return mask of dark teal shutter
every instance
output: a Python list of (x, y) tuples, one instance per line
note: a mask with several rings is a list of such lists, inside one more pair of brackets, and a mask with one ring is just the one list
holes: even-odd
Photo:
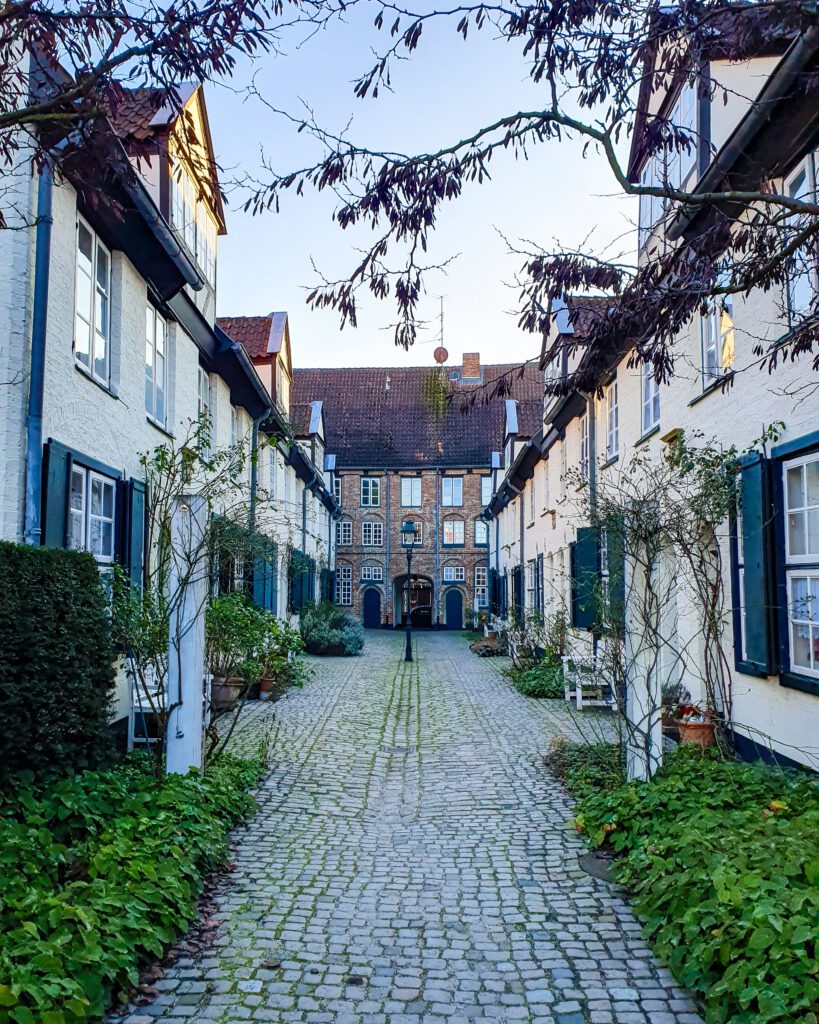
[[(770, 462), (760, 453), (754, 453), (743, 460), (741, 474), (742, 543), (744, 564), (744, 592), (743, 596), (745, 637), (745, 664), (755, 672), (769, 676), (774, 670), (773, 653), (775, 649), (775, 603), (773, 598), (772, 543), (773, 514), (770, 490)], [(741, 651), (736, 651), (736, 657), (741, 660)]]
[(72, 460), (70, 452), (62, 446), (50, 441), (46, 446), (45, 457), (43, 506), (42, 543), (48, 547), (65, 547), (67, 540), (67, 526)]
[(128, 483), (127, 540), (126, 555), (128, 571), (133, 585), (142, 587), (144, 580), (144, 561), (146, 522), (146, 484), (132, 478)]
[(253, 572), (253, 600), (256, 605), (261, 608), (266, 607), (266, 582), (268, 571), (266, 552), (264, 549), (256, 551), (254, 555)]
[(598, 567), (598, 544), (597, 531), (590, 527), (582, 527), (577, 530), (577, 540), (570, 548), (572, 625), (578, 628), (591, 631), (596, 626), (599, 572)]
[(622, 535), (617, 532), (613, 533), (609, 532), (607, 536), (608, 580), (609, 615), (612, 623), (619, 628), (625, 625), (625, 549)]
[(544, 557), (542, 553), (537, 556), (537, 574), (536, 583), (537, 587), (536, 602), (539, 613), (543, 615), (545, 611), (544, 589)]
[(278, 610), (278, 548), (275, 543), (271, 543), (270, 547), (268, 585), (268, 601), (267, 606), (269, 610), (276, 614)]

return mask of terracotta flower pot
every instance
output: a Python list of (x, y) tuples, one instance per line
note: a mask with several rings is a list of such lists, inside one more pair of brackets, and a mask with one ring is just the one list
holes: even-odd
[(679, 732), (681, 743), (692, 744), (704, 749), (714, 746), (716, 741), (715, 730), (715, 723), (711, 721), (687, 721), (679, 720), (675, 724)]
[(213, 678), (211, 688), (211, 701), (214, 710), (218, 711), (229, 710), (234, 707), (245, 686), (245, 681), (240, 677), (230, 677), (226, 679)]

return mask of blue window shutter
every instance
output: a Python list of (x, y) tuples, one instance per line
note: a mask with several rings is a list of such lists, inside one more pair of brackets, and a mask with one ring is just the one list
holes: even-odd
[(144, 561), (146, 522), (146, 485), (140, 481), (131, 478), (128, 483), (127, 502), (128, 506), (126, 519), (127, 525), (126, 565), (129, 572), (132, 584), (142, 587), (144, 580)]
[(773, 547), (772, 539), (773, 517), (770, 463), (761, 453), (754, 453), (743, 460), (741, 474), (742, 539), (744, 564), (745, 662), (752, 671), (767, 676), (774, 672), (775, 630), (776, 613), (773, 586), (774, 575), (772, 563)]
[(268, 601), (267, 606), (270, 611), (277, 614), (278, 606), (278, 546), (272, 542), (270, 546), (269, 565)]
[(257, 551), (254, 556), (253, 571), (253, 601), (258, 607), (263, 608), (266, 606), (266, 592), (267, 562), (266, 553), (263, 551)]
[(597, 617), (597, 592), (599, 577), (599, 560), (597, 531), (591, 527), (579, 527), (576, 542), (570, 546), (571, 596), (572, 626), (590, 631), (595, 628)]
[(68, 450), (54, 442), (50, 442), (46, 445), (45, 458), (43, 506), (42, 543), (48, 547), (65, 547), (67, 540), (67, 526), (72, 458)]
[(545, 609), (544, 594), (544, 556), (542, 553), (537, 556), (537, 575), (536, 584), (537, 588), (536, 601), (537, 607), (540, 614), (544, 614)]

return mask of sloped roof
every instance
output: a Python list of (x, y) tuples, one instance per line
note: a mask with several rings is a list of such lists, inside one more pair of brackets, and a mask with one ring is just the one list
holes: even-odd
[[(171, 103), (168, 102), (165, 90), (157, 88), (136, 88), (122, 90), (116, 101), (109, 102), (109, 120), (118, 136), (124, 139), (144, 139), (150, 137), (156, 128), (168, 125), (176, 119), (177, 114)], [(196, 88), (193, 84), (185, 84), (175, 88), (180, 107), (188, 102)]]
[[(435, 401), (433, 375), (440, 371), (427, 367), (335, 368), (295, 369), (291, 401), (297, 405), (323, 399), (326, 450), (337, 454), (339, 468), (404, 468), (434, 466), (489, 466), (492, 451), (502, 450), (505, 426), (505, 399), (517, 399), (520, 435), (530, 437), (541, 428), (543, 405), (542, 373), (532, 365), (500, 364), (483, 366), (484, 386), (449, 381), (449, 368), (442, 368), (452, 399), (444, 404)], [(489, 398), (501, 378), (507, 382), (507, 390)]]
[(575, 336), (582, 337), (587, 336), (591, 327), (595, 321), (606, 315), (607, 311), (614, 306), (617, 300), (611, 297), (581, 296), (567, 296), (566, 301), (566, 307), (568, 311), (568, 319)]
[(311, 416), (313, 407), (311, 402), (291, 403), (289, 414), (289, 420), (295, 437), (299, 438), (308, 437), (310, 432)]
[(287, 312), (275, 312), (265, 316), (220, 317), (216, 321), (222, 329), (236, 341), (242, 344), (251, 358), (258, 359), (280, 352), (286, 332)]

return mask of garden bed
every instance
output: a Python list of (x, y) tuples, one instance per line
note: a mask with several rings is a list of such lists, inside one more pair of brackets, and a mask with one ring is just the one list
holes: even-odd
[(564, 699), (564, 683), (562, 667), (558, 664), (554, 664), (544, 659), (534, 666), (527, 668), (509, 668), (504, 674), (508, 676), (515, 688), (525, 696), (543, 699)]
[(563, 744), (547, 756), (547, 763), (579, 800), (575, 826), (594, 847), (607, 847), (619, 855), (613, 871), (617, 880), (630, 888), (647, 937), (680, 982), (701, 1000), (707, 1024), (816, 1024), (819, 1007), (819, 790), (815, 778), (800, 773), (726, 760), (716, 753), (680, 748), (651, 783), (624, 783), (616, 747)]
[(21, 775), (14, 790), (0, 794), (0, 1016), (1, 1024), (77, 1024), (100, 1019), (110, 1004), (137, 984), (139, 963), (158, 958), (193, 921), (205, 875), (225, 862), (230, 828), (250, 814), (256, 804), (247, 792), (266, 771), (263, 761), (223, 756), (203, 776), (167, 776), (159, 785), (141, 759), (129, 761), (114, 769), (91, 771), (37, 789), (31, 775)]

